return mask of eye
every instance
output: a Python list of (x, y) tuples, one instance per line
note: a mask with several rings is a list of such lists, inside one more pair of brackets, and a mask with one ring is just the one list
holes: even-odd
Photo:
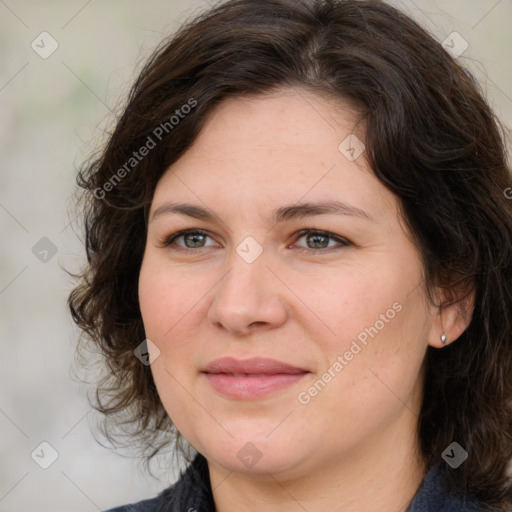
[[(195, 229), (186, 230), (180, 231), (167, 237), (163, 243), (163, 246), (166, 247), (173, 245), (177, 246), (178, 250), (181, 249), (200, 249), (208, 246), (203, 244), (207, 237), (210, 238), (210, 236), (204, 231)], [(175, 244), (175, 240), (182, 238), (185, 245), (184, 246)]]
[[(348, 241), (329, 232), (316, 230), (306, 229), (296, 234), (299, 236), (298, 240), (305, 237), (307, 247), (300, 247), (298, 248), (319, 252), (318, 249), (328, 249), (328, 250), (351, 245)], [(330, 241), (335, 241), (337, 244), (329, 246)]]

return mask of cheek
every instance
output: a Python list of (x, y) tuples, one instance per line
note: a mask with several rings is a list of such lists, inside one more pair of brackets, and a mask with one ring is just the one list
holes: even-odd
[(406, 408), (415, 409), (421, 367), (427, 347), (426, 310), (421, 296), (400, 296), (401, 301), (390, 302), (399, 295), (392, 294), (382, 301), (379, 308), (373, 308), (370, 315), (366, 314), (366, 325), (352, 323), (336, 348), (330, 346), (329, 366), (325, 370), (338, 370), (319, 406), (328, 410), (342, 423), (347, 416), (357, 420), (355, 424), (377, 425), (383, 418), (391, 418), (400, 412), (406, 403)]
[(367, 264), (345, 264), (342, 268), (324, 267), (317, 270), (314, 275), (297, 274), (292, 280), (294, 293), (300, 301), (294, 301), (301, 310), (295, 318), (303, 318), (302, 325), (306, 329), (318, 325), (318, 333), (323, 341), (338, 351), (348, 348), (348, 344), (360, 335), (361, 342), (375, 334), (375, 326), (378, 332), (396, 328), (397, 309), (402, 309), (403, 301), (413, 286), (414, 276), (397, 276), (384, 265), (374, 266)]
[(195, 280), (193, 274), (180, 272), (169, 266), (168, 262), (149, 254), (142, 264), (139, 280), (139, 303), (146, 336), (157, 346), (160, 352), (158, 357), (151, 366), (156, 385), (167, 395), (166, 389), (176, 389), (175, 378), (180, 382), (187, 382), (194, 378), (195, 366), (192, 364), (201, 348), (200, 344), (205, 343), (206, 337), (199, 335), (199, 330), (206, 314), (204, 307), (205, 294), (212, 286), (204, 276)]
[[(429, 312), (422, 287), (417, 285), (421, 282), (420, 268), (412, 253), (411, 260), (400, 272), (392, 260), (377, 267), (353, 265), (337, 272), (321, 270), (314, 279), (303, 277), (296, 284), (296, 293), (315, 314), (305, 310), (304, 325), (321, 325), (316, 332), (310, 331), (316, 345), (317, 359), (322, 361), (318, 373), (324, 376), (333, 395), (325, 393), (323, 407), (328, 408), (333, 404), (339, 405), (339, 396), (344, 404), (344, 410), (363, 404), (362, 399), (378, 408), (378, 402), (388, 397), (394, 399), (391, 389), (408, 396), (415, 384), (427, 346), (429, 319)], [(323, 390), (321, 382), (318, 387)]]
[(197, 288), (193, 286), (184, 286), (177, 275), (150, 256), (144, 259), (139, 276), (139, 302), (146, 336), (159, 348), (159, 356), (151, 363), (151, 370), (158, 393), (163, 405), (172, 421), (181, 433), (186, 432), (188, 423), (200, 420), (197, 409), (190, 406), (190, 395), (185, 392), (193, 378), (191, 365), (189, 363), (197, 347), (187, 341), (186, 326), (194, 314), (193, 306), (199, 299)]
[[(324, 437), (333, 440), (333, 446), (350, 445), (358, 442), (363, 438), (369, 438), (388, 424), (394, 422), (406, 409), (405, 414), (417, 411), (421, 389), (420, 371), (426, 349), (426, 337), (421, 328), (415, 327), (415, 318), (421, 325), (422, 301), (409, 298), (391, 302), (398, 295), (382, 293), (380, 302), (367, 302), (368, 310), (359, 316), (347, 317), (345, 323), (339, 321), (337, 335), (333, 342), (330, 337), (323, 337), (322, 356), (323, 366), (311, 381), (300, 390), (302, 394), (297, 399), (305, 419), (304, 429), (316, 424), (316, 418), (330, 418), (318, 428), (323, 430)], [(344, 440), (339, 440), (339, 432), (343, 432)], [(380, 316), (382, 311), (384, 321)]]
[(199, 301), (202, 293), (191, 279), (180, 279), (180, 275), (150, 256), (144, 259), (139, 276), (139, 303), (147, 338), (151, 339), (159, 345), (164, 344), (168, 338), (175, 337), (175, 329), (186, 319), (187, 315)]

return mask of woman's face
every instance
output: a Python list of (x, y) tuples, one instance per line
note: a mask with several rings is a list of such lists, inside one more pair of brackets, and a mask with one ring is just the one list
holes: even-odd
[[(440, 335), (434, 321), (435, 312), (426, 301), (420, 256), (400, 221), (397, 200), (369, 170), (358, 139), (346, 139), (354, 132), (362, 141), (353, 111), (342, 103), (333, 103), (304, 91), (283, 90), (264, 97), (226, 100), (217, 109), (192, 147), (164, 174), (155, 191), (139, 285), (140, 305), (147, 338), (153, 342), (151, 371), (164, 406), (180, 433), (211, 462), (232, 471), (294, 475), (359, 455), (399, 446), (398, 438), (412, 439), (421, 399), (422, 364), (428, 343)], [(171, 239), (171, 235), (186, 229), (203, 231)], [(189, 210), (172, 211), (175, 204), (190, 205)], [(275, 362), (259, 361), (253, 358), (269, 358)]]

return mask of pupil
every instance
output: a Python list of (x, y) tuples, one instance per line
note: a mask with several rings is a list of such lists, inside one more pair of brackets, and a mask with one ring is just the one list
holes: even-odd
[[(200, 234), (190, 234), (186, 235), (186, 240), (189, 241), (192, 239), (193, 248), (194, 247), (200, 247), (201, 240), (197, 240), (204, 236)], [(198, 241), (199, 245), (196, 244)]]
[[(326, 242), (327, 238), (326, 236), (318, 234), (314, 234), (316, 235), (310, 235), (313, 239), (314, 240), (313, 243), (316, 244), (317, 249), (319, 246), (323, 248), (327, 246), (325, 242)], [(319, 239), (323, 239), (324, 243), (320, 242), (318, 246), (318, 243), (317, 243)]]

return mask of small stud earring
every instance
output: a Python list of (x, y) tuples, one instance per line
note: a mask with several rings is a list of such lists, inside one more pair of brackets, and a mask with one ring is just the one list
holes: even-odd
[(443, 345), (446, 345), (446, 335), (444, 332), (441, 336), (441, 341)]

